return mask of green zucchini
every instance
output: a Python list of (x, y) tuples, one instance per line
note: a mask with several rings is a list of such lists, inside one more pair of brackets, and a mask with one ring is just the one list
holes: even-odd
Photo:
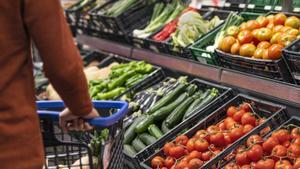
[(135, 128), (135, 132), (138, 133), (142, 133), (146, 131), (147, 131), (148, 127), (152, 124), (154, 123), (154, 117), (153, 115), (149, 115), (138, 124), (137, 125)]
[(188, 97), (188, 94), (186, 93), (184, 93), (180, 95), (175, 101), (168, 105), (163, 107), (156, 111), (152, 114), (154, 117), (154, 121), (161, 121), (165, 119), (174, 109)]
[(131, 144), (136, 151), (137, 152), (139, 152), (145, 148), (146, 148), (146, 145), (140, 140), (138, 136), (132, 141), (132, 144)]
[(190, 97), (188, 98), (182, 103), (167, 117), (166, 121), (166, 125), (168, 128), (172, 128), (176, 125), (180, 123), (186, 111), (190, 105), (193, 101), (193, 99), (194, 98)]
[(126, 144), (130, 144), (136, 135), (135, 130), (135, 128), (140, 122), (146, 118), (146, 116), (144, 115), (140, 115), (142, 116), (137, 117), (134, 121), (128, 128), (125, 132), (124, 135), (124, 143)]
[(169, 132), (171, 130), (166, 126), (166, 122), (164, 121), (163, 120), (161, 127), (162, 132), (165, 134)]
[[(209, 103), (215, 99), (218, 94), (218, 90), (214, 88), (211, 91), (210, 89), (210, 93), (207, 97), (203, 98), (203, 99), (194, 109), (194, 110), (198, 109), (197, 110), (202, 108), (206, 106)], [(185, 118), (187, 118), (191, 116), (197, 112), (194, 111), (190, 111), (192, 112), (187, 112), (185, 116)]]
[(197, 89), (198, 88), (197, 85), (193, 84), (191, 84), (186, 88), (186, 92), (187, 92), (189, 96), (192, 96)]
[(147, 145), (147, 146), (152, 144), (156, 142), (157, 139), (153, 136), (147, 133), (143, 133), (139, 135), (140, 140), (145, 144)]
[(198, 104), (200, 104), (202, 100), (201, 98), (196, 98), (198, 99), (195, 99), (191, 105), (189, 107), (185, 113), (184, 117), (182, 118), (185, 119), (189, 116), (190, 112), (191, 114), (193, 110), (194, 111)]
[(153, 136), (158, 139), (163, 136), (163, 134), (161, 130), (154, 124), (151, 124), (148, 128), (149, 133)]
[(156, 102), (154, 106), (153, 106), (149, 109), (148, 114), (152, 114), (153, 113), (162, 107), (168, 104), (175, 99), (178, 95), (182, 93), (186, 87), (186, 85), (184, 84), (179, 84), (175, 89), (162, 98), (157, 102)]
[(131, 145), (125, 144), (124, 146), (124, 150), (127, 154), (131, 156), (135, 156), (137, 153), (133, 147)]

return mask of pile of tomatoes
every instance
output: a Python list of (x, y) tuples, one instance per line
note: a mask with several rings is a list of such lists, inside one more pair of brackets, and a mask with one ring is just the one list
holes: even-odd
[(296, 127), (291, 130), (285, 129), (281, 129), (276, 131), (272, 133), (271, 137), (270, 137), (265, 140), (258, 135), (253, 135), (248, 138), (246, 143), (244, 146), (240, 146), (236, 151), (235, 162), (228, 163), (225, 167), (225, 169), (300, 169), (300, 127)]
[(300, 20), (298, 17), (294, 16), (287, 17), (284, 13), (279, 13), (275, 15), (260, 16), (255, 20), (250, 20), (241, 24), (240, 27), (234, 26), (229, 27), (226, 31), (226, 35), (220, 42), (218, 47), (221, 51), (229, 53), (236, 55), (240, 55), (246, 57), (251, 57), (257, 59), (276, 60), (281, 57), (281, 50), (292, 42), (300, 37)]
[(190, 138), (185, 135), (181, 135), (176, 138), (174, 142), (169, 142), (164, 145), (163, 150), (165, 157), (159, 156), (155, 156), (151, 161), (151, 165), (153, 169), (197, 169), (202, 166), (208, 161), (214, 157), (227, 147), (247, 133), (251, 131), (255, 127), (265, 121), (263, 118), (257, 118), (253, 112), (249, 103), (243, 103), (238, 106), (239, 107), (231, 106), (227, 109), (227, 117), (215, 125), (211, 125), (205, 129), (199, 130), (196, 132), (194, 136)]

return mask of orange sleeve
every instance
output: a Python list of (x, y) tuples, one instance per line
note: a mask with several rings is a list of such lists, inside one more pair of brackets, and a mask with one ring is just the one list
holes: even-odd
[(88, 87), (86, 78), (83, 71), (83, 65), (78, 51), (74, 43), (70, 30), (68, 26), (59, 0), (24, 0), (23, 16), (25, 21), (26, 28), (29, 34), (35, 43), (43, 60), (45, 73), (56, 90), (60, 94), (66, 105), (75, 115), (82, 116), (86, 115), (92, 111), (92, 105), (90, 97), (88, 93)]

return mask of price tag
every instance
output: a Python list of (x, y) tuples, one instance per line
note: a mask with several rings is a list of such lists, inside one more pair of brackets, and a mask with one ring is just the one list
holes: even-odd
[(275, 6), (275, 10), (280, 11), (282, 10), (282, 7), (280, 6)]
[(226, 7), (230, 7), (232, 5), (229, 3), (225, 3), (224, 6)]
[(254, 9), (255, 8), (255, 4), (249, 4), (248, 7), (250, 9)]
[(263, 8), (266, 10), (271, 10), (273, 8), (271, 6), (267, 5)]
[(294, 12), (300, 12), (300, 8), (298, 7), (296, 8), (294, 8)]
[(246, 4), (239, 4), (239, 8), (245, 8), (246, 6)]

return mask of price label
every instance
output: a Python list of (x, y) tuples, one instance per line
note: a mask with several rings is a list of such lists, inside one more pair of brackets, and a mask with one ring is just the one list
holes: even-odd
[(253, 4), (249, 4), (248, 7), (250, 9), (254, 9), (255, 7), (255, 5)]
[(294, 8), (294, 12), (300, 12), (300, 8)]
[(273, 8), (271, 6), (267, 5), (263, 8), (266, 10), (271, 10)]
[(246, 4), (239, 4), (239, 8), (245, 8), (246, 6)]
[(225, 3), (224, 6), (226, 7), (230, 7), (232, 5), (229, 3)]
[(282, 10), (282, 7), (280, 6), (275, 6), (275, 10), (280, 11)]

